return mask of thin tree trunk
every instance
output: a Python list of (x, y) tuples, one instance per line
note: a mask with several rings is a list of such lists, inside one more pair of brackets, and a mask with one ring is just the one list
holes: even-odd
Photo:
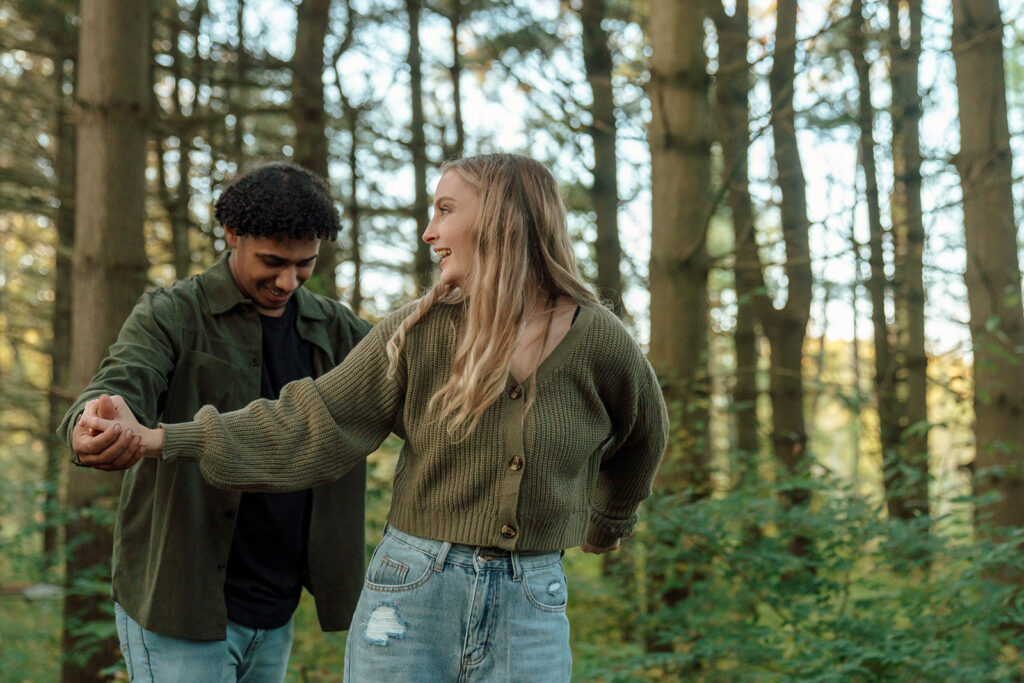
[(962, 185), (966, 257), (966, 283), (971, 317), (970, 326), (973, 345), (976, 462), (975, 473), (978, 492), (997, 491), (1002, 498), (985, 510), (997, 527), (1021, 527), (1024, 523), (1024, 429), (1024, 368), (1019, 351), (1024, 347), (1024, 317), (1021, 300), (1021, 278), (1012, 192), (1012, 156), (1009, 142), (1002, 43), (1003, 25), (997, 0), (954, 0), (952, 41), (960, 115), (961, 150), (955, 159)]
[(728, 191), (728, 204), (732, 216), (735, 245), (734, 277), (737, 306), (734, 339), (736, 365), (732, 404), (736, 428), (736, 469), (739, 482), (755, 477), (758, 446), (757, 400), (759, 394), (756, 383), (758, 359), (755, 301), (758, 292), (763, 286), (748, 179), (748, 157), (750, 68), (747, 59), (749, 32), (748, 3), (744, 0), (737, 0), (732, 17), (726, 15), (719, 4), (714, 14), (717, 28), (720, 64), (717, 79), (717, 107), (725, 177), (723, 182)]
[(340, 92), (344, 110), (344, 118), (349, 129), (351, 141), (347, 159), (350, 183), (347, 211), (351, 223), (349, 260), (353, 267), (353, 278), (349, 304), (354, 312), (359, 316), (363, 298), (361, 283), (363, 266), (361, 244), (361, 234), (362, 208), (358, 193), (360, 174), (358, 159), (358, 136), (360, 120), (360, 110), (352, 106), (344, 95)]
[[(294, 159), (296, 163), (314, 172), (324, 179), (328, 180), (328, 144), (326, 132), (327, 119), (323, 84), (325, 39), (329, 25), (331, 0), (303, 0), (297, 7), (297, 19), (295, 49), (291, 63), (292, 79), (292, 114), (296, 129)], [(331, 298), (337, 298), (336, 272), (338, 263), (337, 242), (324, 241), (321, 245), (314, 272), (321, 292)]]
[(907, 0), (910, 33), (906, 48), (902, 47), (898, 22), (900, 0), (889, 0), (889, 46), (891, 57), (894, 189), (891, 205), (892, 227), (895, 240), (895, 265), (899, 294), (896, 298), (900, 353), (902, 357), (900, 423), (900, 461), (886, 467), (886, 489), (890, 501), (889, 512), (899, 518), (908, 519), (928, 515), (927, 355), (925, 348), (925, 297), (923, 281), (923, 253), (925, 240), (921, 196), (921, 156), (919, 140), (921, 105), (918, 83), (918, 67), (921, 51), (921, 25), (923, 12), (921, 0)]
[(587, 80), (592, 94), (590, 135), (594, 150), (593, 182), (590, 188), (590, 194), (596, 217), (596, 235), (595, 252), (597, 267), (597, 286), (599, 295), (612, 304), (613, 311), (619, 316), (623, 315), (622, 280), (620, 268), (621, 254), (618, 226), (619, 191), (617, 177), (617, 128), (612, 77), (613, 64), (608, 35), (600, 23), (607, 15), (607, 0), (583, 0), (579, 12), (582, 29), (583, 56)]
[[(75, 56), (69, 55), (58, 61), (62, 73), (57, 79), (57, 144), (55, 168), (57, 179), (56, 196), (58, 203), (56, 222), (57, 239), (55, 265), (56, 274), (54, 289), (53, 334), (51, 350), (51, 378), (48, 403), (49, 417), (48, 429), (49, 441), (45, 475), (46, 489), (44, 508), (46, 519), (43, 542), (44, 566), (48, 569), (56, 564), (59, 541), (59, 524), (57, 512), (59, 502), (60, 464), (67, 456), (67, 449), (56, 430), (72, 400), (68, 385), (71, 359), (72, 255), (75, 227), (74, 217), (75, 157), (76, 136), (71, 105), (74, 96), (64, 91), (67, 85), (74, 91)], [(69, 49), (77, 49), (70, 43), (78, 38), (73, 35), (69, 40)]]
[(466, 138), (461, 99), (461, 78), (463, 69), (460, 48), (459, 32), (464, 12), (462, 0), (452, 0), (451, 13), (448, 18), (451, 29), (452, 57), (452, 65), (449, 70), (453, 89), (453, 112), (455, 135), (455, 142), (449, 153), (450, 157), (456, 159), (461, 158), (464, 154)]
[[(76, 228), (73, 270), (75, 296), (72, 314), (73, 355), (70, 376), (72, 390), (84, 388), (144, 286), (146, 260), (143, 245), (146, 146), (150, 99), (148, 78), (150, 5), (129, 0), (83, 0), (77, 99), (77, 155), (75, 219)], [(69, 590), (64, 607), (64, 661), (62, 681), (96, 681), (100, 670), (116, 661), (116, 643), (89, 635), (88, 623), (109, 620), (108, 594), (80, 590), (83, 578), (104, 579), (108, 576), (112, 541), (109, 525), (92, 521), (87, 511), (115, 509), (120, 476), (84, 468), (73, 468), (69, 474), (66, 501), (72, 519), (65, 532), (74, 552), (68, 556), (67, 577)]]
[[(811, 301), (811, 275), (809, 245), (809, 222), (807, 217), (806, 184), (797, 143), (795, 112), (793, 100), (796, 54), (797, 0), (779, 0), (777, 7), (776, 51), (769, 79), (772, 102), (772, 126), (778, 186), (781, 192), (780, 216), (786, 256), (787, 299), (784, 308), (774, 311), (762, 321), (771, 346), (772, 441), (776, 456), (790, 475), (805, 475), (807, 437), (803, 407), (804, 396), (802, 358)], [(806, 488), (783, 491), (784, 499), (791, 505), (805, 504), (810, 496)], [(791, 547), (795, 554), (802, 555), (809, 550), (809, 539), (797, 537)]]
[(412, 214), (417, 226), (415, 240), (414, 265), (414, 289), (420, 290), (426, 287), (432, 278), (434, 268), (430, 246), (420, 238), (426, 229), (429, 219), (429, 202), (426, 184), (427, 158), (422, 83), (422, 60), (420, 48), (420, 20), (422, 8), (421, 0), (406, 0), (406, 7), (409, 20), (409, 48), (407, 61), (410, 71), (411, 123), (411, 139), (409, 147), (413, 162), (414, 174), (414, 199)]
[(887, 505), (890, 515), (897, 518), (903, 518), (903, 496), (894, 495), (900, 463), (900, 417), (902, 412), (896, 389), (897, 364), (892, 347), (893, 332), (886, 318), (886, 304), (890, 299), (890, 283), (884, 269), (884, 244), (886, 233), (881, 221), (873, 129), (874, 111), (871, 101), (870, 68), (865, 56), (863, 5), (861, 0), (854, 0), (850, 13), (857, 18), (850, 28), (850, 49), (858, 79), (858, 93), (859, 157), (865, 180), (865, 193), (869, 230), (869, 261), (870, 273), (868, 285), (872, 308), (873, 342), (875, 360), (874, 383), (877, 404)]

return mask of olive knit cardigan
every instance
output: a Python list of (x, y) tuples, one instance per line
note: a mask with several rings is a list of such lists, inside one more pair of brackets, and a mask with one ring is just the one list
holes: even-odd
[[(585, 303), (566, 335), (523, 386), (509, 376), (505, 392), (485, 411), (475, 430), (462, 441), (454, 439), (427, 413), (428, 402), (447, 378), (463, 308), (457, 304), (437, 305), (409, 331), (398, 369), (389, 378), (386, 343), (409, 309), (400, 310), (377, 325), (340, 365), (319, 378), (294, 381), (281, 390), (279, 401), (256, 400), (243, 410), (220, 414), (211, 406), (202, 407), (193, 422), (165, 425), (164, 460), (198, 460), (203, 477), (217, 487), (251, 490), (282, 491), (301, 489), (338, 477), (371, 454), (398, 424), (406, 437), (395, 472), (389, 523), (409, 534), (449, 542), (526, 551), (549, 551), (589, 543), (604, 547), (633, 532), (638, 504), (647, 497), (667, 440), (668, 418), (658, 382), (642, 351), (614, 315), (602, 307)], [(535, 396), (529, 410), (523, 411), (531, 391)]]

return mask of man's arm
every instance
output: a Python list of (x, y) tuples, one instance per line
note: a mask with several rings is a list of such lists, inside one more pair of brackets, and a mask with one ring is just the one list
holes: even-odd
[(166, 390), (181, 345), (174, 332), (181, 326), (174, 324), (173, 306), (168, 296), (159, 292), (151, 292), (143, 295), (123, 325), (116, 341), (88, 386), (68, 410), (58, 430), (74, 453), (73, 462), (83, 465), (82, 456), (102, 456), (100, 470), (118, 470), (131, 466), (141, 455), (141, 445), (136, 433), (127, 430), (94, 432), (81, 426), (80, 418), (84, 415), (113, 419), (117, 414), (109, 399), (95, 401), (103, 394), (121, 395), (142, 424), (156, 424), (160, 398)]

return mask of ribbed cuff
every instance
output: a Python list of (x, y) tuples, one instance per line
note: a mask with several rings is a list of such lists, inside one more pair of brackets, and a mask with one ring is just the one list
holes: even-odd
[(176, 461), (200, 461), (202, 453), (203, 433), (201, 425), (195, 422), (167, 424), (161, 423), (157, 426), (164, 428), (164, 443), (162, 453), (162, 460), (171, 462)]
[(608, 547), (614, 544), (616, 540), (627, 537), (633, 533), (637, 519), (635, 514), (626, 519), (615, 519), (607, 517), (596, 511), (591, 510), (586, 537), (587, 541), (590, 545), (601, 547)]

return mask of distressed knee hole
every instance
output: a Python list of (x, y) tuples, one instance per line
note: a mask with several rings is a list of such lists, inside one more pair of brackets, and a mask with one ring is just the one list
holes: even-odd
[(390, 638), (403, 638), (406, 630), (406, 625), (399, 615), (397, 609), (392, 605), (381, 605), (373, 610), (366, 625), (364, 636), (369, 643), (382, 646), (388, 646)]

